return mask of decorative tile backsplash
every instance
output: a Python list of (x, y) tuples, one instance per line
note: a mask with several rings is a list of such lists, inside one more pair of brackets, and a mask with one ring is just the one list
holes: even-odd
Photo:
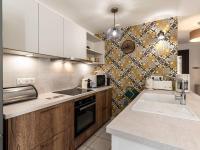
[[(146, 23), (139, 25), (123, 28), (123, 35), (122, 39), (118, 42), (113, 42), (104, 38), (106, 34), (96, 34), (100, 37), (105, 40), (106, 44), (105, 57), (105, 65), (102, 65), (95, 68), (95, 70), (102, 71), (108, 74), (111, 78), (111, 83), (114, 87), (113, 92), (113, 97), (114, 111), (119, 111), (124, 108), (124, 104), (126, 100), (125, 93), (130, 87), (133, 88), (139, 92), (144, 89), (145, 79), (149, 77), (154, 74), (157, 75), (163, 75), (167, 79), (174, 80), (176, 73), (177, 41), (177, 24), (178, 26), (177, 18), (170, 18), (168, 19), (162, 20)], [(128, 54), (124, 54), (121, 50), (121, 44), (126, 40), (131, 40), (135, 42), (136, 48), (132, 53)], [(160, 31), (164, 32), (165, 40), (158, 40), (158, 35)]]

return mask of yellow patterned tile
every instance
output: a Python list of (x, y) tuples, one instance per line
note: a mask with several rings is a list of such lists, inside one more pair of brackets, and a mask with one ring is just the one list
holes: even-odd
[[(115, 85), (115, 83), (111, 83), (114, 87), (113, 92), (113, 98), (120, 108), (120, 109), (124, 109), (121, 103), (125, 91), (128, 86), (132, 86), (136, 89), (140, 91), (144, 88), (142, 87), (138, 87), (138, 84), (143, 85), (145, 80), (146, 74), (150, 75), (148, 71), (153, 69), (155, 71), (151, 74), (163, 75), (168, 79), (172, 79), (175, 77), (176, 67), (177, 44), (177, 18), (172, 18), (170, 19), (160, 20), (153, 23), (147, 23), (140, 25), (130, 27), (119, 43), (114, 44), (110, 41), (106, 41), (106, 46), (105, 44), (106, 52), (105, 65), (101, 66), (95, 68), (95, 70), (102, 70), (109, 74), (114, 81), (120, 85)], [(121, 57), (123, 53), (120, 48), (115, 45), (122, 44), (124, 40), (131, 39), (131, 37), (136, 38), (135, 42), (136, 44), (136, 48), (134, 52), (128, 55)], [(170, 35), (168, 40), (164, 40), (154, 43), (154, 42), (158, 40), (157, 33), (160, 29), (161, 30), (166, 33), (167, 31)], [(124, 71), (126, 71), (131, 65), (131, 69), (129, 74), (124, 76)], [(112, 111), (116, 111), (117, 107), (112, 107), (115, 109)], [(134, 81), (127, 77), (130, 76)], [(99, 37), (105, 37), (104, 33), (103, 35)], [(168, 64), (164, 67), (163, 64)], [(112, 61), (115, 61), (114, 65)], [(158, 67), (154, 67), (158, 65)]]
[(132, 85), (132, 81), (127, 77), (129, 76), (127, 76), (121, 80), (121, 84), (120, 84), (122, 88), (122, 89), (126, 89), (127, 87)]
[(134, 35), (138, 38), (140, 38), (140, 37), (142, 34), (141, 26), (137, 25), (138, 26), (133, 26), (130, 31), (131, 31), (133, 35)]
[(170, 42), (174, 44), (175, 46), (177, 43), (177, 34), (172, 34), (170, 37)]
[(167, 20), (159, 20), (159, 22), (158, 20), (156, 24), (159, 29), (166, 33), (168, 30), (169, 32), (170, 26), (170, 22)]
[(171, 61), (170, 64), (171, 68), (174, 68), (174, 70), (178, 68), (175, 67), (177, 67), (177, 63), (175, 59), (174, 61)]
[(121, 61), (121, 67), (123, 68), (127, 68), (129, 65), (130, 67), (130, 65), (132, 62), (129, 56), (128, 55), (124, 57)]

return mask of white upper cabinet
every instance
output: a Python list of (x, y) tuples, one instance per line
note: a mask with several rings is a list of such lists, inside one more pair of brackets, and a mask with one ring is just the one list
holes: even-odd
[(64, 21), (63, 17), (62, 17), (53, 11), (42, 5), (39, 5), (39, 53), (48, 55), (57, 56), (63, 57), (63, 44), (64, 46), (63, 39), (64, 34), (63, 36), (64, 31), (63, 29)]
[(5, 48), (24, 51), (32, 52), (37, 53), (38, 51), (38, 3), (35, 2), (35, 0), (3, 0), (3, 29), (3, 47)]
[(86, 45), (87, 45), (86, 30), (75, 23), (69, 20), (64, 19), (64, 57), (70, 58), (70, 57), (74, 58), (85, 59), (87, 58)]

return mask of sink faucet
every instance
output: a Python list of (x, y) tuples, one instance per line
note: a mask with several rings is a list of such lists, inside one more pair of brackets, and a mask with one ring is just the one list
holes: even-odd
[(179, 97), (178, 95), (175, 95), (175, 99), (178, 100), (180, 100), (180, 104), (182, 105), (186, 105), (186, 91), (185, 93), (186, 88), (185, 81), (182, 79), (180, 80), (181, 84), (181, 92), (178, 93), (180, 93)]

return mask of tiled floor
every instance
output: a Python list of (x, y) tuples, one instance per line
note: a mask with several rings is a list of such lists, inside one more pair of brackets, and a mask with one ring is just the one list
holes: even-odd
[(111, 150), (111, 138), (110, 134), (106, 133), (106, 127), (108, 123), (106, 124), (100, 129), (91, 137), (80, 147), (79, 146), (78, 150)]

